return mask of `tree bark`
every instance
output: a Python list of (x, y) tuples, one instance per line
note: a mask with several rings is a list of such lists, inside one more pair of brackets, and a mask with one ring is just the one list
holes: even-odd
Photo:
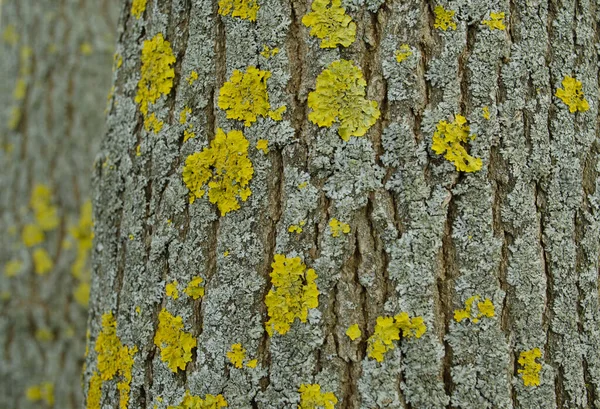
[[(1, 102), (0, 152), (0, 406), (4, 408), (80, 408), (84, 399), (81, 387), (81, 370), (84, 354), (90, 279), (89, 245), (85, 247), (85, 237), (74, 235), (86, 203), (90, 201), (91, 165), (105, 131), (105, 100), (110, 87), (112, 59), (119, 8), (114, 0), (7, 0), (0, 3), (0, 98)], [(87, 238), (91, 239), (91, 231), (88, 223)]]
[[(115, 407), (126, 396), (126, 407), (191, 407), (188, 399), (220, 395), (233, 408), (310, 408), (302, 385), (319, 385), (322, 396), (333, 392), (339, 408), (600, 408), (600, 318), (599, 305), (600, 209), (598, 123), (597, 3), (585, 1), (451, 1), (440, 4), (419, 0), (346, 0), (343, 4), (356, 27), (356, 36), (347, 47), (324, 48), (302, 20), (311, 10), (311, 1), (261, 0), (255, 22), (225, 11), (213, 0), (149, 0), (140, 18), (131, 14), (132, 2), (123, 3), (118, 50), (125, 62), (115, 75), (115, 92), (108, 118), (108, 131), (95, 166), (93, 186), (95, 239), (89, 326), (91, 336), (84, 379), (88, 408)], [(249, 142), (248, 155), (253, 167), (248, 200), (235, 199), (241, 208), (224, 213), (221, 202), (199, 192), (193, 201), (183, 176), (188, 158), (196, 152), (214, 152), (222, 131), (230, 137), (238, 129)], [(320, 75), (341, 60), (351, 61), (366, 80), (366, 101), (376, 101), (380, 115), (365, 135), (345, 139), (339, 123), (316, 126), (310, 96), (318, 87)], [(317, 272), (318, 307), (309, 309), (304, 323), (300, 312), (285, 334), (272, 330), (268, 296), (282, 289), (271, 276), (278, 256), (303, 260), (304, 287), (310, 284), (308, 268)], [(286, 105), (282, 121), (272, 112), (246, 125), (224, 108), (223, 95), (236, 70), (248, 74), (250, 66), (271, 73), (266, 80), (270, 110)], [(468, 153), (483, 162), (480, 171), (463, 172), (431, 149), (437, 134), (460, 128), (460, 114), (467, 119)], [(154, 66), (166, 85), (170, 77), (169, 52), (145, 65), (142, 51), (161, 34), (175, 57), (173, 86), (146, 106), (139, 87)], [(165, 358), (167, 329), (161, 327), (166, 312), (183, 326), (172, 333), (192, 335), (191, 358), (180, 352), (180, 368)], [(588, 108), (572, 111), (556, 91), (565, 88), (566, 76), (581, 82)], [(391, 320), (398, 336), (387, 345), (380, 363), (372, 349), (385, 318)], [(132, 357), (108, 371), (100, 365), (108, 350)], [(194, 278), (201, 277), (205, 295), (196, 299), (185, 292)], [(240, 365), (230, 356), (236, 343), (247, 351)], [(363, 334), (354, 341), (345, 332), (356, 323)], [(205, 165), (214, 183), (220, 164)], [(260, 140), (268, 140), (268, 152), (256, 148)], [(504, 12), (501, 23), (495, 26), (493, 14)], [(420, 316), (427, 331), (417, 336)], [(351, 114), (362, 120), (362, 108)]]

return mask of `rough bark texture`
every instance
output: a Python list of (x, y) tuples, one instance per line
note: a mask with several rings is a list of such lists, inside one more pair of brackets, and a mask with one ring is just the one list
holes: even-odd
[[(110, 88), (112, 58), (119, 7), (117, 0), (0, 0), (0, 116), (0, 408), (80, 408), (83, 401), (81, 378), (87, 321), (86, 286), (89, 291), (90, 273), (89, 250), (83, 251), (71, 233), (73, 227), (78, 225), (82, 206), (89, 199), (93, 160), (105, 131), (105, 100)], [(24, 243), (26, 226), (39, 228), (34, 209), (42, 202), (31, 198), (39, 184), (49, 189), (51, 198), (43, 210), (56, 211), (56, 217), (48, 214), (41, 242)], [(79, 254), (84, 263), (74, 269)], [(53, 393), (45, 393), (51, 385)], [(36, 262), (35, 254), (42, 255)], [(75, 277), (73, 271), (82, 273)]]
[[(103, 313), (114, 313), (120, 342), (136, 349), (128, 408), (179, 406), (186, 390), (198, 396), (223, 394), (231, 408), (297, 408), (300, 384), (319, 383), (323, 392), (334, 392), (340, 408), (600, 408), (600, 346), (599, 275), (600, 197), (598, 126), (597, 3), (586, 1), (448, 1), (442, 6), (455, 12), (456, 30), (434, 29), (436, 3), (420, 0), (346, 0), (343, 4), (357, 26), (356, 40), (350, 46), (324, 50), (300, 20), (310, 9), (310, 1), (262, 0), (256, 22), (218, 15), (216, 0), (150, 0), (140, 20), (130, 15), (131, 2), (124, 2), (117, 51), (125, 60), (115, 77), (115, 94), (108, 119), (108, 133), (96, 163), (94, 184), (95, 234), (90, 325), (91, 334), (84, 388), (98, 369), (96, 345)], [(242, 130), (250, 143), (249, 156), (253, 164), (252, 194), (238, 209), (222, 217), (205, 196), (191, 204), (181, 174), (187, 156), (208, 146), (218, 128)], [(308, 120), (307, 96), (323, 69), (341, 57), (360, 66), (368, 84), (367, 97), (380, 105), (381, 117), (364, 137), (339, 138), (336, 126), (319, 128)], [(269, 275), (275, 253), (299, 257), (318, 274), (319, 302), (304, 324), (296, 320), (287, 334), (268, 336), (263, 327), (268, 318), (264, 299), (272, 287)], [(252, 65), (271, 72), (268, 84), (271, 107), (288, 106), (282, 121), (262, 118), (247, 128), (218, 108), (219, 90), (235, 71)], [(160, 33), (170, 42), (176, 58), (174, 88), (151, 108), (164, 125), (158, 134), (145, 131), (135, 96), (140, 73), (142, 43)], [(456, 172), (453, 165), (430, 149), (437, 122), (457, 114), (465, 115), (476, 138), (469, 143), (470, 154), (483, 160), (483, 169), (473, 173)], [(183, 319), (184, 328), (198, 340), (191, 363), (173, 374), (153, 341), (162, 308)], [(423, 317), (427, 331), (422, 337), (402, 338), (380, 363), (366, 355), (367, 338), (373, 333), (377, 317), (401, 313)], [(590, 109), (572, 114), (555, 93), (566, 75), (581, 80)], [(457, 322), (453, 315), (473, 295), (493, 301), (495, 317)], [(542, 351), (540, 386), (524, 386), (518, 360), (521, 352), (536, 348)], [(165, 285), (178, 280), (180, 293), (193, 276), (205, 279), (205, 296), (197, 301), (181, 293), (178, 299), (166, 296)], [(250, 358), (258, 358), (257, 368), (235, 368), (225, 355), (235, 343), (241, 343)], [(102, 384), (103, 407), (118, 406), (117, 377)], [(497, 12), (505, 12), (506, 30), (491, 30), (480, 22)], [(332, 217), (349, 224), (352, 232), (333, 238), (329, 223)], [(344, 331), (356, 322), (364, 335), (352, 342)], [(407, 43), (413, 55), (399, 63), (394, 54)], [(259, 138), (270, 141), (268, 155), (255, 148)], [(191, 122), (196, 137), (183, 142), (183, 134)], [(265, 45), (281, 52), (266, 59), (261, 53)], [(192, 109), (186, 125), (178, 121), (185, 106)], [(288, 231), (301, 220), (307, 221), (301, 233)], [(191, 84), (187, 79), (194, 70), (200, 78)]]

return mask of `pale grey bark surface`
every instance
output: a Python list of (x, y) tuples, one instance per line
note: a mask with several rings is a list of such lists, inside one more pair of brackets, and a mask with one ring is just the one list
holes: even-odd
[[(83, 274), (76, 278), (72, 273), (78, 252), (77, 242), (69, 231), (78, 224), (83, 204), (90, 200), (92, 164), (105, 130), (106, 97), (111, 85), (111, 69), (119, 7), (117, 0), (5, 0), (0, 2), (0, 310), (0, 407), (8, 409), (25, 408), (80, 408), (82, 404), (81, 369), (84, 361), (87, 308), (85, 304), (85, 286), (90, 284), (90, 259), (78, 269)], [(27, 246), (22, 239), (26, 225), (37, 225), (33, 205), (41, 203), (30, 200), (36, 185), (43, 185), (51, 191), (51, 206), (57, 211), (58, 223), (45, 231), (42, 242)], [(51, 267), (36, 270), (34, 256), (40, 250), (49, 256)], [(44, 387), (42, 395), (27, 397), (27, 389), (52, 385), (52, 400)], [(11, 271), (10, 264), (19, 266)]]
[[(136, 349), (128, 408), (179, 406), (186, 390), (198, 396), (223, 394), (231, 408), (297, 408), (300, 384), (320, 384), (321, 390), (334, 392), (340, 408), (600, 408), (600, 333), (599, 290), (600, 196), (598, 128), (598, 4), (587, 1), (447, 1), (441, 5), (456, 12), (457, 30), (434, 29), (434, 2), (358, 0), (343, 3), (357, 26), (356, 41), (347, 48), (323, 49), (300, 20), (310, 9), (310, 1), (262, 0), (256, 23), (218, 14), (216, 0), (150, 0), (140, 20), (130, 14), (131, 2), (123, 2), (117, 51), (125, 61), (115, 76), (115, 92), (108, 118), (108, 131), (95, 166), (94, 195), (95, 237), (90, 322), (90, 347), (84, 379), (85, 390), (98, 367), (96, 345), (103, 313), (114, 313), (120, 342)], [(250, 196), (241, 208), (222, 217), (206, 197), (191, 203), (181, 174), (187, 156), (208, 146), (218, 128), (242, 130), (250, 142), (249, 155), (254, 167)], [(319, 128), (308, 120), (307, 94), (314, 90), (317, 74), (340, 57), (360, 66), (368, 84), (367, 98), (377, 101), (382, 115), (366, 136), (343, 141), (334, 128)], [(318, 274), (319, 304), (305, 323), (295, 322), (288, 334), (268, 336), (264, 329), (273, 255), (299, 256)], [(270, 71), (269, 98), (272, 107), (288, 106), (282, 122), (261, 118), (249, 127), (228, 118), (217, 105), (219, 90), (235, 69), (244, 71), (249, 65)], [(170, 42), (176, 59), (174, 88), (151, 108), (164, 125), (158, 134), (145, 131), (135, 96), (140, 74), (141, 45), (160, 32)], [(430, 150), (437, 122), (464, 114), (477, 137), (469, 144), (472, 155), (483, 159), (483, 169), (474, 173), (457, 173), (452, 164)], [(161, 309), (179, 317), (198, 342), (186, 371), (172, 373), (153, 342)], [(379, 316), (393, 316), (401, 312), (423, 317), (428, 331), (420, 338), (401, 339), (380, 364), (366, 355), (367, 341)], [(555, 94), (566, 75), (581, 81), (590, 110), (573, 114)], [(496, 316), (476, 322), (457, 322), (452, 314), (474, 295), (492, 300)], [(542, 351), (540, 386), (525, 386), (517, 362), (521, 352), (536, 348)], [(258, 361), (257, 369), (234, 368), (225, 354), (238, 342)], [(180, 293), (194, 275), (205, 279), (205, 296), (196, 301)], [(117, 377), (102, 384), (102, 407), (118, 407)], [(480, 22), (497, 12), (505, 12), (506, 30), (491, 30)], [(332, 238), (329, 222), (333, 218), (348, 222), (352, 233)], [(360, 342), (351, 342), (344, 331), (357, 322), (363, 334)], [(405, 43), (414, 54), (399, 64), (394, 55)], [(165, 285), (176, 280), (180, 285), (177, 299), (166, 296)], [(265, 155), (254, 147), (259, 139), (268, 139), (270, 152)], [(268, 59), (260, 55), (265, 45), (281, 51)], [(193, 110), (186, 125), (178, 121), (185, 106)], [(183, 134), (191, 122), (196, 136), (183, 143)], [(307, 221), (299, 235), (288, 228), (301, 220)], [(191, 84), (186, 80), (194, 70), (200, 78)]]

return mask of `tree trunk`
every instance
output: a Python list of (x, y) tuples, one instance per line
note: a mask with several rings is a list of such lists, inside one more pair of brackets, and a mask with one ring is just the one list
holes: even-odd
[(95, 167), (93, 276), (89, 326), (91, 336), (84, 379), (88, 407), (175, 408), (205, 407), (258, 408), (600, 408), (600, 317), (599, 306), (600, 206), (598, 124), (597, 4), (585, 1), (443, 2), (362, 0), (338, 2), (274, 0), (259, 1), (153, 0), (123, 4), (118, 52), (125, 62), (115, 75), (115, 93), (108, 119), (108, 132)]
[(92, 163), (105, 129), (105, 103), (110, 84), (118, 8), (115, 0), (8, 0), (0, 3), (0, 98), (1, 102), (0, 154), (0, 408), (80, 408), (84, 399), (81, 387), (81, 368), (84, 360), (87, 307), (91, 276), (90, 268), (91, 228), (90, 185)]

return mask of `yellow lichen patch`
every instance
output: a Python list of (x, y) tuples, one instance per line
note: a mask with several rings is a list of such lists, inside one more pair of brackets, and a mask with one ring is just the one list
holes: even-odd
[(33, 253), (34, 270), (36, 274), (40, 275), (44, 275), (51, 270), (53, 266), (53, 262), (47, 251), (43, 248), (36, 248)]
[(73, 292), (73, 296), (77, 303), (81, 305), (82, 307), (87, 308), (89, 303), (90, 293), (90, 283), (86, 281), (80, 281), (76, 287)]
[(341, 222), (335, 218), (332, 218), (330, 222), (329, 221), (329, 225), (331, 229), (331, 236), (334, 237), (339, 237), (341, 233), (348, 234), (351, 230), (349, 225), (345, 223)]
[(101, 390), (102, 382), (112, 380), (117, 376), (121, 377), (117, 384), (120, 396), (120, 409), (126, 409), (129, 401), (130, 389), (130, 385), (132, 378), (132, 367), (134, 362), (133, 357), (137, 351), (137, 347), (130, 347), (123, 345), (116, 332), (116, 321), (111, 311), (102, 315), (102, 329), (96, 341), (95, 350), (97, 353), (97, 360), (98, 372), (94, 372), (90, 380), (87, 405), (87, 409), (100, 409), (100, 404)]
[(195, 137), (196, 136), (194, 132), (193, 132), (191, 127), (185, 130), (184, 131), (184, 137), (183, 142), (185, 142), (190, 139)]
[(491, 30), (505, 30), (504, 20), (505, 16), (505, 12), (491, 12), (490, 15), (490, 19), (482, 21), (482, 24), (487, 26)]
[(227, 357), (232, 364), (238, 369), (243, 367), (243, 362), (246, 356), (246, 350), (242, 347), (240, 343), (231, 345), (231, 350), (226, 353)]
[(131, 14), (137, 19), (139, 19), (145, 11), (146, 7), (147, 0), (133, 0), (132, 6), (131, 9)]
[(191, 351), (196, 345), (196, 341), (191, 334), (183, 331), (184, 327), (182, 317), (171, 315), (164, 307), (159, 314), (159, 324), (154, 339), (154, 344), (161, 349), (161, 360), (167, 363), (172, 372), (176, 372), (180, 369), (185, 370), (187, 363), (191, 361), (192, 354)]
[(44, 231), (49, 231), (55, 229), (59, 223), (58, 210), (56, 206), (52, 205), (52, 194), (50, 189), (46, 186), (42, 184), (36, 184), (31, 194), (29, 203), (34, 212), (35, 219), (38, 226)]
[(53, 334), (49, 329), (45, 328), (41, 328), (36, 330), (35, 334), (35, 338), (39, 341), (44, 342), (51, 341), (53, 338)]
[(15, 86), (13, 93), (13, 98), (18, 101), (20, 101), (24, 99), (26, 95), (27, 87), (27, 83), (24, 78), (19, 78), (16, 83)]
[(334, 393), (330, 392), (322, 393), (320, 384), (302, 384), (299, 389), (300, 397), (300, 403), (297, 409), (334, 409), (338, 401)]
[(80, 45), (80, 51), (82, 55), (87, 56), (91, 55), (93, 52), (93, 48), (92, 44), (88, 42), (85, 42)]
[(476, 136), (470, 133), (470, 129), (464, 116), (457, 114), (453, 123), (442, 120), (437, 124), (436, 130), (433, 136), (432, 149), (436, 154), (445, 154), (444, 157), (449, 161), (453, 163), (458, 171), (473, 172), (480, 170), (482, 166), (482, 160), (479, 158), (475, 158), (469, 155), (462, 144), (467, 142), (469, 139), (473, 140)]
[[(113, 59), (113, 71), (114, 71), (122, 66), (123, 62), (123, 58), (121, 54), (115, 53)], [(113, 87), (114, 89), (114, 86)]]
[(299, 190), (306, 188), (308, 186), (308, 182), (303, 182), (301, 183), (297, 186)]
[(346, 330), (345, 334), (353, 341), (360, 337), (362, 334), (358, 324), (353, 324)]
[(308, 94), (308, 105), (312, 111), (308, 116), (309, 120), (321, 127), (331, 127), (335, 121), (339, 123), (338, 133), (344, 141), (348, 141), (351, 136), (363, 136), (379, 117), (380, 112), (377, 106), (377, 102), (366, 99), (366, 82), (360, 69), (347, 60), (339, 60), (332, 62), (316, 79), (316, 90)]
[(302, 23), (307, 27), (311, 27), (310, 34), (322, 40), (320, 46), (322, 48), (334, 48), (340, 45), (347, 47), (354, 42), (356, 34), (356, 25), (352, 20), (352, 18), (345, 13), (345, 8), (341, 6), (341, 0), (314, 0), (312, 3), (312, 11), (305, 15), (302, 19)]
[(279, 48), (275, 48), (271, 49), (269, 46), (265, 45), (263, 47), (263, 51), (261, 51), (260, 55), (267, 59), (276, 55), (280, 52)]
[(288, 231), (289, 233), (294, 232), (298, 234), (302, 233), (303, 229), (302, 227), (306, 224), (305, 220), (301, 220), (298, 224), (292, 225), (289, 226)]
[(369, 338), (367, 342), (367, 355), (379, 362), (383, 361), (385, 352), (394, 348), (393, 341), (400, 339), (400, 334), (405, 338), (415, 337), (420, 338), (426, 331), (426, 327), (423, 321), (422, 317), (418, 316), (411, 319), (405, 311), (393, 317), (385, 317), (381, 316), (377, 318), (374, 332)]
[(21, 273), (23, 265), (22, 260), (18, 260), (14, 259), (16, 260), (11, 260), (6, 263), (4, 267), (4, 275), (7, 277), (13, 277)]
[(156, 134), (161, 130), (164, 124), (164, 122), (163, 121), (159, 121), (154, 112), (150, 115), (145, 117), (144, 120), (144, 129), (149, 132), (151, 131)]
[(43, 401), (49, 406), (54, 406), (54, 384), (51, 382), (43, 382), (43, 383), (29, 387), (26, 391), (26, 396), (27, 400), (34, 402)]
[(20, 122), (22, 114), (21, 108), (17, 106), (11, 108), (11, 112), (9, 117), (8, 126), (9, 130), (16, 130)]
[(584, 112), (589, 109), (589, 104), (584, 98), (584, 94), (582, 90), (582, 83), (574, 78), (567, 75), (563, 80), (562, 83), (563, 88), (558, 88), (555, 95), (563, 101), (569, 108), (569, 112), (573, 113), (577, 111)]
[(258, 360), (257, 359), (253, 359), (253, 360), (248, 361), (246, 365), (248, 368), (252, 368), (252, 369), (256, 368), (257, 364), (258, 364)]
[(15, 28), (15, 24), (8, 24), (5, 28), (2, 34), (3, 41), (7, 44), (13, 46), (17, 44), (19, 40), (19, 36)]
[(179, 294), (177, 286), (178, 284), (177, 280), (174, 280), (173, 282), (166, 284), (166, 295), (176, 300), (177, 299), (179, 298)]
[(192, 85), (199, 77), (198, 73), (195, 71), (191, 71), (191, 72), (187, 78), (187, 81), (189, 85)]
[(489, 120), (490, 120), (491, 116), (489, 109), (487, 106), (484, 106), (482, 109), (482, 115), (484, 119)]
[(88, 200), (81, 206), (78, 224), (70, 227), (69, 232), (71, 236), (76, 242), (76, 249), (77, 255), (71, 269), (72, 275), (80, 280), (85, 278), (87, 274), (87, 264), (89, 256), (89, 252), (92, 247), (93, 237), (92, 204), (90, 200)]
[(208, 197), (210, 202), (217, 205), (222, 216), (229, 212), (240, 208), (238, 197), (245, 202), (251, 194), (251, 190), (248, 185), (253, 176), (254, 170), (251, 162), (247, 155), (249, 143), (241, 131), (233, 130), (226, 134), (219, 127), (215, 137), (208, 148), (190, 155), (186, 159), (182, 177), (190, 192), (190, 203), (194, 202), (196, 198), (202, 198), (206, 192), (206, 184), (208, 188)]
[(40, 227), (36, 224), (28, 224), (24, 226), (22, 233), (22, 240), (23, 244), (27, 247), (32, 247), (43, 242), (45, 237), (44, 233)]
[(210, 394), (205, 395), (204, 400), (198, 396), (191, 395), (188, 389), (185, 394), (184, 398), (181, 404), (176, 406), (168, 406), (168, 409), (218, 409), (223, 408), (228, 406), (227, 402), (224, 397), (220, 394), (215, 396)]
[(227, 118), (244, 121), (245, 126), (249, 126), (256, 121), (258, 116), (265, 117), (269, 116), (274, 120), (281, 120), (281, 115), (286, 109), (285, 105), (274, 111), (270, 110), (271, 106), (269, 102), (267, 90), (267, 80), (272, 74), (268, 71), (264, 71), (250, 65), (245, 72), (235, 70), (228, 81), (221, 87), (218, 102), (219, 108), (226, 110)]
[(165, 40), (162, 34), (159, 33), (150, 40), (144, 41), (142, 49), (141, 64), (141, 77), (138, 83), (138, 90), (135, 98), (135, 102), (140, 104), (140, 110), (145, 117), (148, 113), (149, 105), (154, 103), (163, 95), (168, 95), (173, 87), (173, 81), (175, 74), (173, 65), (176, 61), (169, 42)]
[(179, 120), (180, 124), (185, 124), (187, 121), (187, 116), (191, 114), (192, 110), (188, 107), (184, 107), (180, 114), (180, 118)]
[(275, 331), (282, 335), (288, 332), (296, 317), (302, 322), (306, 322), (309, 309), (317, 307), (319, 291), (315, 282), (317, 275), (313, 269), (306, 270), (306, 266), (299, 257), (289, 258), (280, 254), (274, 254), (274, 262), (270, 265), (274, 270), (270, 273), (272, 288), (264, 299), (268, 310), (269, 319), (265, 326), (270, 337)]
[(264, 154), (267, 154), (269, 151), (268, 144), (268, 140), (263, 139), (259, 139), (257, 142), (256, 147), (257, 150), (261, 150)]
[(456, 31), (457, 26), (454, 20), (455, 11), (451, 10), (446, 10), (443, 6), (439, 5), (434, 8), (435, 20), (434, 27), (445, 31), (449, 28)]
[(231, 17), (238, 17), (241, 19), (246, 19), (252, 21), (256, 21), (257, 15), (259, 9), (259, 5), (257, 0), (219, 0), (219, 6), (218, 13), (224, 16), (231, 15)]
[(411, 47), (407, 44), (402, 44), (399, 49), (395, 53), (396, 60), (399, 64), (405, 60), (413, 54)]
[(518, 373), (522, 373), (522, 378), (525, 386), (539, 386), (540, 384), (539, 374), (543, 366), (535, 360), (542, 357), (540, 348), (536, 348), (529, 350), (521, 352), (519, 357), (518, 362), (524, 369), (518, 369)]
[[(460, 322), (466, 319), (470, 319), (474, 323), (478, 323), (482, 317), (486, 317), (491, 318), (495, 316), (495, 309), (492, 301), (488, 298), (482, 301), (477, 301), (481, 298), (478, 294), (468, 298), (465, 302), (465, 308), (461, 310), (454, 310), (454, 317), (455, 321)], [(473, 310), (473, 303), (477, 302), (477, 313), (475, 314)]]

